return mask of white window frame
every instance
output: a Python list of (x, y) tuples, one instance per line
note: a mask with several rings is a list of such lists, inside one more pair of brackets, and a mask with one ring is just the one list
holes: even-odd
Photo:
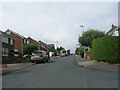
[(13, 45), (14, 43), (14, 39), (11, 39), (10, 37), (10, 44)]
[(4, 36), (2, 38), (2, 42), (7, 43), (8, 43), (8, 38)]
[(26, 44), (26, 39), (23, 39), (24, 44)]
[(31, 41), (27, 40), (27, 44), (30, 44), (30, 42)]
[(8, 54), (9, 50), (6, 48), (2, 48), (2, 56), (8, 56)]

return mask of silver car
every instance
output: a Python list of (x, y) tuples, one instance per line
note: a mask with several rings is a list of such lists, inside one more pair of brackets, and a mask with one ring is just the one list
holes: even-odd
[(36, 51), (32, 53), (30, 62), (35, 63), (44, 62), (48, 62), (49, 59), (48, 56), (45, 51)]

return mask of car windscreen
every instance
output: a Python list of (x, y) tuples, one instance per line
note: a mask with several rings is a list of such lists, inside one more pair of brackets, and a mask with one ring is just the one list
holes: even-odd
[(33, 53), (31, 54), (33, 55), (42, 55), (42, 52), (35, 52)]

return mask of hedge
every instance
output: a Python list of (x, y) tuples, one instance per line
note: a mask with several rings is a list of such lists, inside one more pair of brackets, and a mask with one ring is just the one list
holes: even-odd
[(92, 55), (94, 60), (107, 62), (110, 63), (120, 63), (120, 54), (119, 56), (120, 52), (120, 46), (119, 48), (120, 44), (119, 46), (120, 41), (120, 37), (118, 36), (106, 36), (104, 37), (98, 38), (93, 40), (92, 45)]
[(30, 60), (26, 57), (18, 56), (10, 56), (6, 57), (2, 57), (2, 63), (5, 64), (18, 63), (30, 62), (28, 61)]

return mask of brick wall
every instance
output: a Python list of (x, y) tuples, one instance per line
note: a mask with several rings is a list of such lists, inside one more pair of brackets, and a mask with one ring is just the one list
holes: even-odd
[(36, 46), (37, 44), (38, 49), (40, 49), (40, 47), (39, 42), (38, 42), (35, 40), (29, 37), (28, 36), (28, 40), (32, 41)]
[(10, 36), (14, 38), (15, 38), (14, 44), (14, 48), (18, 50), (20, 56), (21, 55), (23, 54), (23, 38), (11, 32)]
[[(39, 41), (40, 45), (39, 44), (40, 50), (48, 51), (48, 45), (41, 41)], [(43, 46), (44, 44), (45, 48), (41, 47), (42, 44)]]

